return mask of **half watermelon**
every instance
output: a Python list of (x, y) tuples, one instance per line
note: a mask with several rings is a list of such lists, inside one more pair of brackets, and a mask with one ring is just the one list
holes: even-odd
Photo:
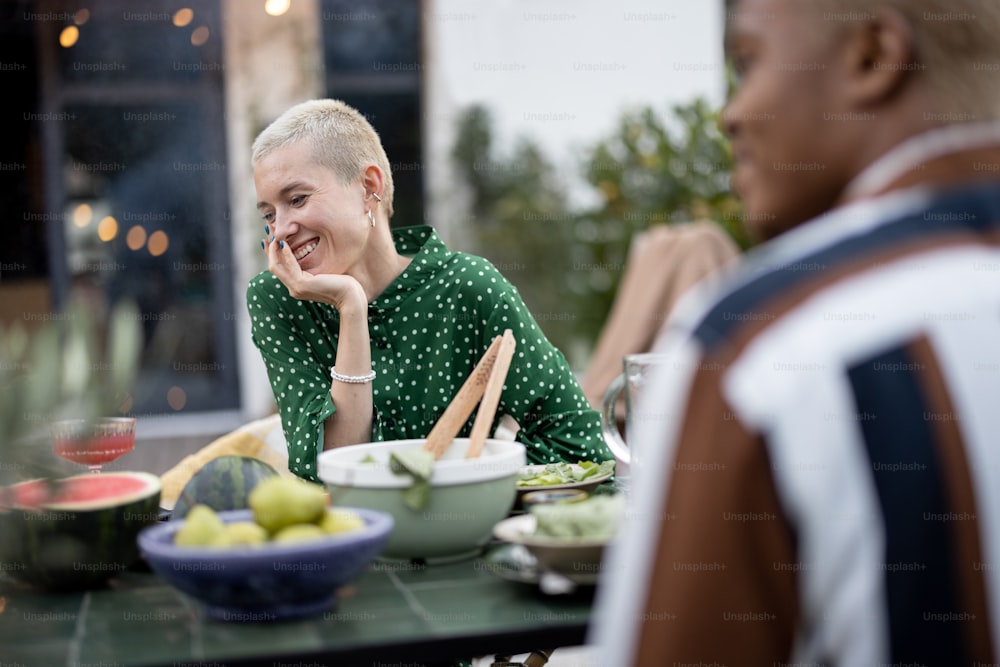
[(37, 479), (0, 490), (0, 567), (7, 575), (38, 587), (53, 590), (79, 590), (99, 587), (112, 577), (133, 565), (139, 558), (136, 536), (145, 527), (159, 521), (160, 480), (157, 476), (143, 472), (108, 472), (75, 476), (52, 482)]

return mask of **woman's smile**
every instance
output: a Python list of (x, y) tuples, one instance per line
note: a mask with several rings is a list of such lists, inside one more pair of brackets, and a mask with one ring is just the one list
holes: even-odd
[(313, 252), (319, 245), (319, 238), (314, 238), (292, 250), (296, 260), (300, 261)]

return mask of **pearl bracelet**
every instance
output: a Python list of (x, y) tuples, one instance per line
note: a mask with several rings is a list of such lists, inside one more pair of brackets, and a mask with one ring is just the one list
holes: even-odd
[(376, 376), (376, 372), (374, 369), (368, 374), (360, 376), (356, 376), (342, 375), (336, 371), (335, 367), (331, 367), (331, 378), (340, 382), (356, 384), (362, 384), (372, 382)]

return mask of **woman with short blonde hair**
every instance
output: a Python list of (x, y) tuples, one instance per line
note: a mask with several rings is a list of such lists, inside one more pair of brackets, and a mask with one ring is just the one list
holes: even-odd
[[(425, 437), (494, 339), (510, 328), (518, 344), (500, 400), (494, 429), (505, 414), (518, 422), (517, 439), (526, 445), (528, 460), (534, 463), (612, 459), (601, 435), (599, 414), (589, 405), (563, 355), (548, 341), (515, 289), (487, 259), (449, 250), (429, 225), (390, 229), (393, 175), (377, 134), (360, 113), (338, 100), (314, 100), (291, 108), (260, 134), (253, 146), (254, 179), (264, 226), (268, 270), (252, 279), (246, 294), (253, 340), (263, 357), (281, 417), (289, 452), (289, 468), (304, 479), (317, 480), (316, 458), (323, 449), (364, 442)], [(459, 435), (472, 430), (470, 421)]]

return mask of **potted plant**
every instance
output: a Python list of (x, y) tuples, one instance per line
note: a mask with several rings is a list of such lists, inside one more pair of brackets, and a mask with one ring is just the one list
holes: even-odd
[(54, 420), (72, 418), (86, 419), (121, 414), (130, 410), (130, 392), (139, 367), (142, 338), (139, 320), (132, 302), (121, 302), (109, 310), (77, 301), (61, 312), (53, 313), (39, 326), (29, 329), (19, 322), (0, 327), (0, 486), (31, 478), (57, 479), (71, 470), (52, 454), (48, 425)]

